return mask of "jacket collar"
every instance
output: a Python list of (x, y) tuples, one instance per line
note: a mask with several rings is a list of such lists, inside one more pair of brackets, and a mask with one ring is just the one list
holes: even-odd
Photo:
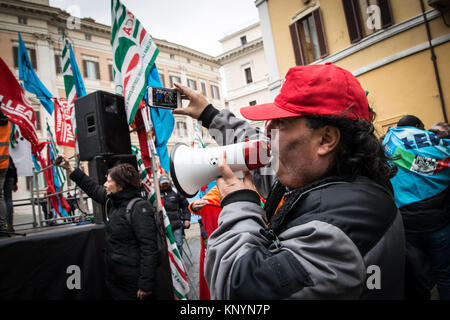
[(118, 192), (109, 194), (108, 197), (111, 201), (113, 206), (119, 206), (125, 203), (126, 203), (133, 198), (140, 197), (140, 193), (139, 189), (133, 188), (128, 188)]

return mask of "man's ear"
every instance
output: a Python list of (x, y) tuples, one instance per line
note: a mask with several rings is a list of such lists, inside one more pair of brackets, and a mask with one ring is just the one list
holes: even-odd
[(317, 151), (319, 156), (320, 155), (325, 156), (336, 149), (340, 141), (340, 137), (341, 135), (340, 131), (337, 127), (331, 126), (325, 126), (321, 128), (321, 139), (319, 147)]

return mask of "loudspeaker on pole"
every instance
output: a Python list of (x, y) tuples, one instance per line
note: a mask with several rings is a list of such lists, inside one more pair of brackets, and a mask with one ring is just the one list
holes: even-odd
[(75, 112), (80, 161), (92, 160), (95, 156), (101, 156), (117, 154), (131, 154), (131, 145), (129, 129), (124, 104), (124, 98), (121, 96), (102, 91), (96, 91), (75, 100)]

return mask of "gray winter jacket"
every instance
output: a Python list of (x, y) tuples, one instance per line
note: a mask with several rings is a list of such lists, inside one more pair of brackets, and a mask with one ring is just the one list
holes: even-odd
[[(223, 199), (218, 228), (209, 237), (205, 265), (205, 276), (213, 299), (402, 299), (404, 290), (404, 268), (405, 246), (402, 220), (389, 191), (365, 177), (360, 177), (350, 183), (333, 176), (313, 184), (285, 193), (285, 202), (271, 219), (268, 229), (265, 210), (261, 207), (257, 193), (249, 190), (243, 190), (232, 193)], [(254, 138), (256, 133), (246, 122), (236, 118), (227, 110), (219, 112), (210, 105), (199, 118), (220, 145), (235, 143), (247, 137)], [(284, 187), (275, 179), (275, 175), (268, 175), (267, 167), (264, 175), (259, 171), (253, 173), (253, 180), (259, 192), (271, 202), (272, 197), (268, 192)]]

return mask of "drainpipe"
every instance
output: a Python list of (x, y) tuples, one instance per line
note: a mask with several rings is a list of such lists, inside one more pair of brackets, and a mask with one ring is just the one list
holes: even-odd
[(447, 117), (445, 104), (444, 97), (441, 84), (437, 63), (437, 58), (435, 54), (433, 45), (432, 44), (431, 34), (430, 29), (429, 22), (426, 16), (425, 11), (425, 7), (423, 1), (424, 0), (419, 0), (421, 6), (423, 17), (425, 22), (428, 39), (431, 55), (431, 59), (433, 62), (434, 69), (438, 88), (440, 97), (442, 112), (444, 117), (444, 121), (448, 123), (448, 119)]

